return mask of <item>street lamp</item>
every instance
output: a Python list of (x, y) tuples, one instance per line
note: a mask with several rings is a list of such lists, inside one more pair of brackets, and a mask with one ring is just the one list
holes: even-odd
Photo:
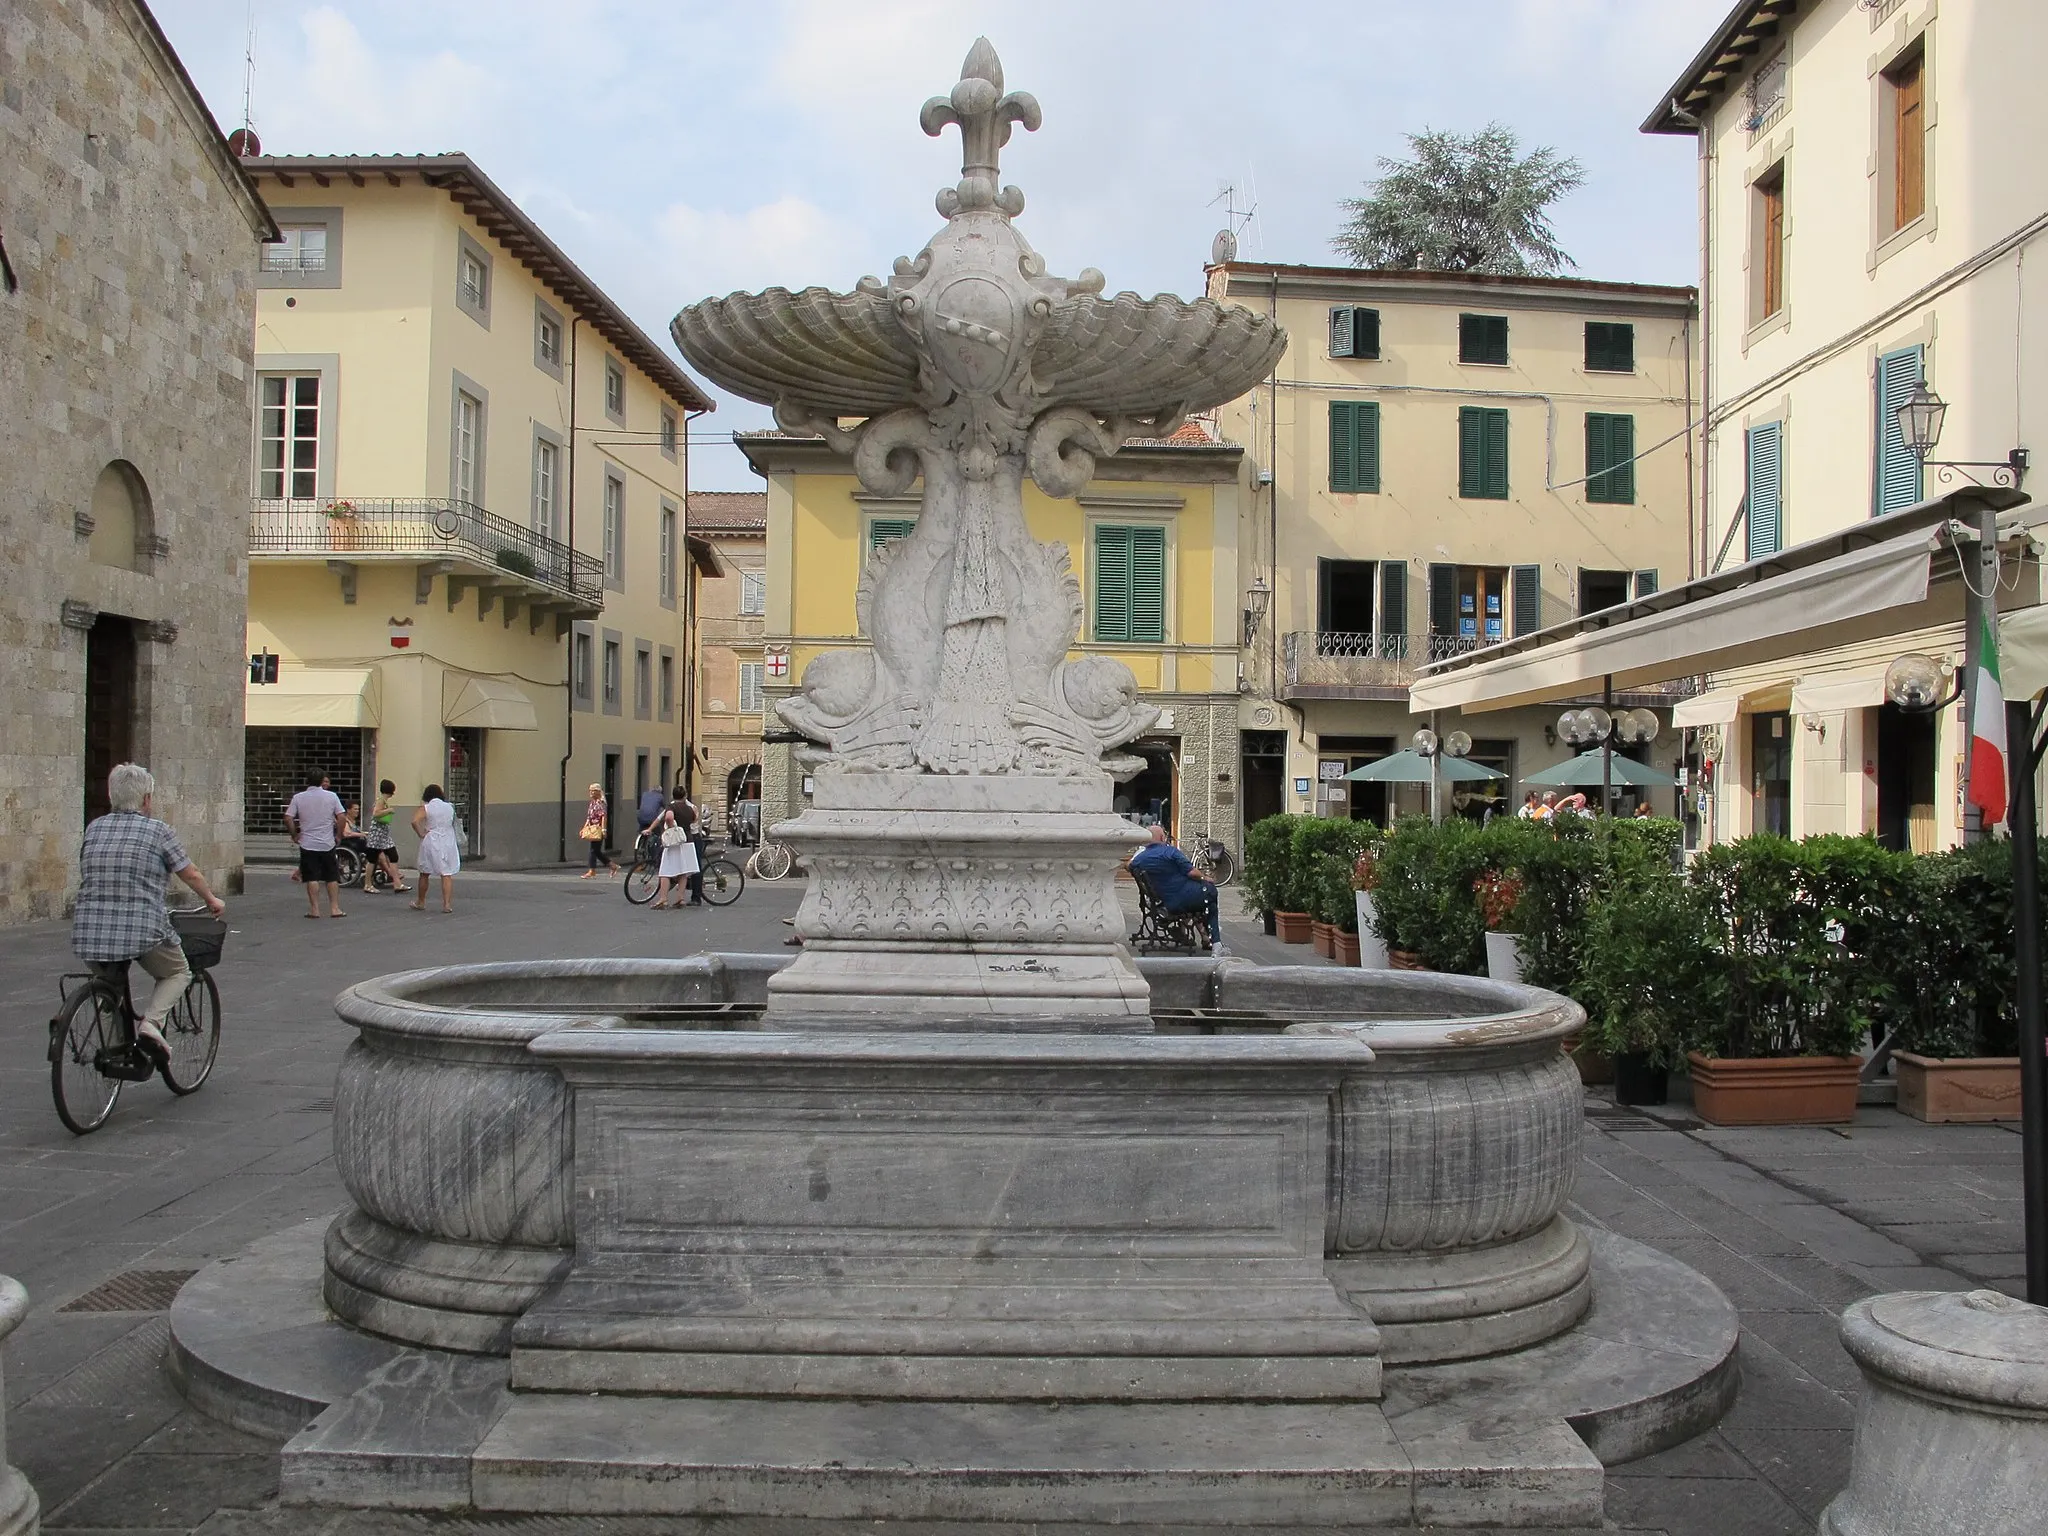
[(1933, 461), (1928, 456), (1939, 443), (1949, 405), (1923, 381), (1917, 382), (1895, 411), (1901, 439), (1924, 468), (1933, 467), (1941, 484), (1952, 484), (1959, 473), (1973, 484), (2018, 489), (2028, 469), (2028, 451), (2022, 447), (2012, 448), (2004, 462), (1976, 461)]
[(1887, 700), (1907, 714), (1920, 715), (1936, 713), (1954, 701), (1960, 692), (1960, 675), (1951, 673), (1932, 657), (1918, 653), (1908, 653), (1897, 658), (1888, 666), (1884, 680), (1884, 695)]
[(1262, 574), (1257, 574), (1246, 594), (1246, 604), (1243, 612), (1244, 634), (1244, 644), (1250, 646), (1263, 622), (1271, 601), (1272, 590)]
[(1603, 706), (1589, 706), (1565, 711), (1557, 721), (1556, 734), (1572, 746), (1584, 750), (1598, 745), (1603, 751), (1602, 812), (1612, 814), (1612, 747), (1618, 743), (1625, 746), (1646, 744), (1654, 740), (1659, 732), (1659, 723), (1653, 711), (1641, 707), (1610, 712)]

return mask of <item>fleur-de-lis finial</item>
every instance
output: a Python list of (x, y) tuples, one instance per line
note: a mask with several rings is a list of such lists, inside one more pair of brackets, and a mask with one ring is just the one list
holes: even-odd
[(928, 135), (937, 137), (948, 124), (959, 127), (963, 139), (962, 179), (956, 188), (943, 189), (936, 199), (938, 211), (949, 219), (960, 212), (992, 208), (1014, 218), (1024, 207), (1023, 193), (1015, 186), (999, 188), (999, 149), (1009, 140), (1011, 123), (1020, 123), (1029, 131), (1036, 131), (1043, 119), (1036, 98), (1025, 92), (1004, 93), (1001, 62), (987, 37), (978, 38), (963, 63), (961, 76), (949, 96), (930, 98), (920, 113), (920, 125)]

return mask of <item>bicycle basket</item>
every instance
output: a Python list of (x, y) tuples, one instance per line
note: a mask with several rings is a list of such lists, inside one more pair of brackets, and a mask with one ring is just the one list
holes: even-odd
[(171, 914), (173, 926), (189, 965), (195, 970), (209, 969), (219, 962), (228, 930), (227, 922), (204, 912), (177, 911)]

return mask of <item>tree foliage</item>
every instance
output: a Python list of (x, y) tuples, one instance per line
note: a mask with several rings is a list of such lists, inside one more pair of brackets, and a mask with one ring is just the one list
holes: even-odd
[(1550, 205), (1584, 183), (1581, 163), (1545, 145), (1523, 156), (1516, 134), (1497, 122), (1475, 135), (1430, 131), (1408, 135), (1413, 159), (1380, 158), (1381, 177), (1369, 184), (1367, 197), (1341, 200), (1348, 221), (1332, 243), (1355, 265), (1379, 269), (1490, 273), (1504, 275), (1550, 275), (1575, 264), (1557, 243), (1547, 213)]

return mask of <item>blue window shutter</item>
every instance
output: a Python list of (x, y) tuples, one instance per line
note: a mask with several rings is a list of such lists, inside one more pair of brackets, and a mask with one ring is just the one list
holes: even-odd
[(1877, 363), (1874, 490), (1873, 515), (1880, 515), (1916, 504), (1923, 496), (1923, 465), (1905, 442), (1896, 413), (1915, 385), (1923, 379), (1923, 347), (1916, 345), (1881, 355)]
[(1356, 401), (1331, 401), (1329, 405), (1329, 487), (1332, 492), (1347, 493), (1355, 490), (1356, 467), (1354, 450)]
[(1748, 504), (1747, 559), (1755, 560), (1777, 552), (1781, 547), (1782, 423), (1770, 422), (1751, 429), (1746, 440), (1746, 495)]
[(1512, 567), (1512, 636), (1520, 636), (1533, 633), (1541, 628), (1541, 565), (1530, 564)]
[(1135, 527), (1128, 530), (1131, 558), (1129, 639), (1135, 642), (1163, 643), (1165, 639), (1166, 580), (1165, 529), (1157, 527)]
[(1130, 529), (1116, 526), (1098, 526), (1095, 530), (1094, 638), (1099, 641), (1126, 641), (1130, 640), (1131, 582), (1132, 571)]

